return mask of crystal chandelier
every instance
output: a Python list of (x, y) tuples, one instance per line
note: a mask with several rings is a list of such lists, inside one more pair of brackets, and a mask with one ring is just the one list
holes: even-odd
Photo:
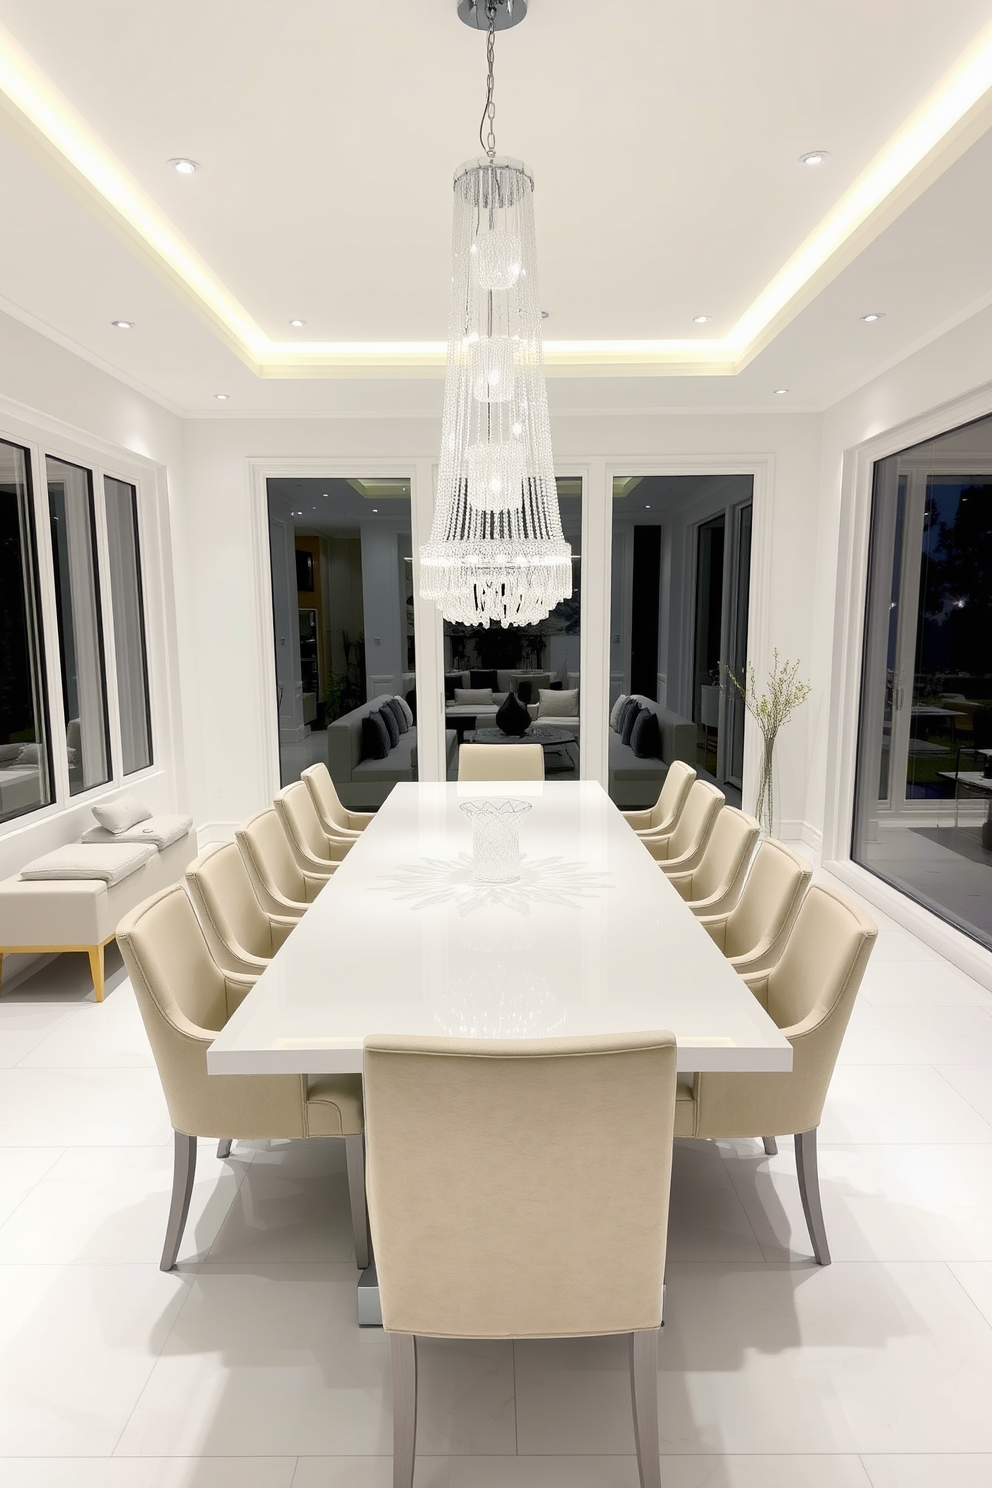
[(499, 23), (512, 24), (512, 0), (478, 0), (472, 15), (483, 9), (488, 23), (488, 88), (480, 135), (487, 156), (461, 165), (454, 177), (453, 264), (439, 479), (430, 541), (421, 547), (421, 594), (435, 601), (447, 619), (472, 625), (525, 625), (542, 619), (572, 591), (571, 549), (563, 538), (554, 473), (544, 371), (533, 208), (533, 176), (520, 161), (495, 156), (493, 85), (494, 37), (502, 5), (511, 6)]

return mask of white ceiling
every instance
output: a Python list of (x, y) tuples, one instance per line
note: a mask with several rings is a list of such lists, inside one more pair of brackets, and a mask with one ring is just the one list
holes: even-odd
[[(540, 268), (549, 339), (723, 336), (992, 17), (989, 0), (838, 0), (816, 7), (789, 0), (709, 0), (705, 6), (654, 0), (533, 0), (526, 23), (497, 39), (497, 136), (500, 152), (524, 157), (535, 172)], [(113, 0), (0, 0), (0, 22), (271, 339), (444, 341), (452, 168), (478, 150), (485, 42), (455, 19), (455, 0), (292, 0), (171, 0), (169, 7)], [(83, 201), (10, 135), (0, 134), (5, 231), (0, 236), (0, 304), (183, 411), (220, 412), (214, 392), (231, 392), (223, 413), (400, 407), (438, 413), (441, 393), (436, 381), (260, 381), (199, 315)], [(562, 404), (782, 406), (771, 389), (787, 385), (790, 406), (820, 408), (992, 297), (992, 132), (979, 140), (818, 295), (744, 371), (733, 377), (618, 378), (557, 391)], [(165, 162), (179, 154), (202, 162), (200, 174), (182, 179)], [(810, 170), (796, 158), (814, 147), (831, 151), (826, 165)], [(886, 312), (874, 327), (858, 320), (868, 309)], [(112, 318), (134, 319), (133, 332), (113, 331)], [(691, 323), (702, 312), (714, 317), (704, 330)]]

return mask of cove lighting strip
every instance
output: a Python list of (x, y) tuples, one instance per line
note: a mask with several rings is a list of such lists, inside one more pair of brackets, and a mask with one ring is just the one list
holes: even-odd
[[(632, 374), (723, 375), (737, 373), (843, 267), (988, 126), (992, 102), (992, 29), (989, 25), (847, 191), (723, 338), (544, 341), (546, 365), (563, 375)], [(0, 28), (0, 102), (15, 133), (39, 150), (56, 173), (83, 187), (89, 199), (177, 285), (258, 376), (283, 377), (350, 375), (444, 375), (445, 342), (279, 342), (271, 340), (126, 171), (109, 149), (6, 31)]]

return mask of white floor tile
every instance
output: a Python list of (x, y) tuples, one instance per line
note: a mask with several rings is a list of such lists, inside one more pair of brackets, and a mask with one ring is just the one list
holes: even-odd
[(865, 1455), (862, 1459), (872, 1488), (939, 1488), (986, 1488), (992, 1483), (992, 1455), (958, 1454), (948, 1457), (933, 1455)]
[(824, 1144), (886, 1144), (947, 1142), (954, 1143), (992, 1143), (992, 1098), (989, 1102), (989, 1120), (975, 1109), (975, 1105), (929, 1065), (837, 1066), (830, 1086), (819, 1131), (819, 1141)]
[(21, 1068), (75, 1068), (154, 1067), (154, 1059), (129, 982), (125, 981), (103, 1004), (90, 1003), (77, 1008), (20, 1060)]
[[(417, 1456), (416, 1488), (638, 1488), (636, 1458), (632, 1455), (452, 1457), (445, 1458)], [(663, 1488), (872, 1488), (858, 1456), (661, 1457)], [(301, 1458), (291, 1488), (392, 1488), (391, 1458), (305, 1458)]]
[(20, 1067), (7, 1071), (0, 1082), (0, 1143), (12, 1145), (147, 1146), (169, 1142), (172, 1131), (156, 1069), (27, 1069)]
[[(819, 1153), (820, 1189), (829, 1244), (834, 1261), (884, 1261), (992, 1259), (992, 1145), (905, 1145), (895, 1146), (821, 1146)], [(740, 1152), (731, 1172), (744, 1206), (767, 1259), (806, 1261), (812, 1254), (801, 1206), (792, 1142), (785, 1141), (777, 1157), (762, 1162)]]
[(992, 1062), (984, 1064), (974, 1064), (966, 1063), (937, 1066), (937, 1073), (985, 1119), (992, 1123)]
[(950, 1269), (973, 1302), (992, 1326), (992, 1262), (951, 1262)]
[(171, 1458), (68, 1457), (64, 1458), (8, 1459), (3, 1464), (4, 1488), (292, 1488), (296, 1460), (292, 1458)]
[(718, 1143), (679, 1141), (675, 1144), (669, 1228), (668, 1256), (671, 1260), (756, 1261), (763, 1259), (763, 1254), (732, 1180), (723, 1150)]
[[(331, 1139), (314, 1139), (281, 1143), (257, 1152), (210, 1248), (210, 1262), (342, 1263), (353, 1259), (354, 1253), (343, 1142)], [(235, 1157), (244, 1149), (236, 1144)]]
[(838, 1064), (952, 1064), (972, 1061), (992, 1064), (992, 1017), (984, 1008), (976, 1006), (938, 1006), (874, 1007), (860, 1002), (855, 1008), (840, 1053)]
[[(188, 1301), (119, 1442), (119, 1453), (158, 1456), (173, 1452), (188, 1455), (383, 1455), (391, 1450), (388, 1344), (380, 1330), (359, 1330), (356, 1320), (356, 1272), (353, 1266), (209, 1265), (193, 1278)], [(512, 1348), (506, 1343), (454, 1343), (427, 1341), (421, 1349), (421, 1384), (418, 1438), (425, 1454), (514, 1452)]]
[[(67, 1148), (0, 1229), (0, 1263), (158, 1263), (162, 1251), (172, 1188), (172, 1145), (153, 1147)], [(216, 1143), (210, 1140), (199, 1145), (196, 1180), (179, 1260), (181, 1266), (206, 1254), (234, 1200), (249, 1163), (244, 1160), (220, 1163), (214, 1155)]]
[(0, 998), (0, 1068), (10, 1068), (49, 1036), (73, 1011), (63, 1003), (54, 1003), (47, 1000), (25, 1001), (15, 997)]
[[(992, 1356), (992, 1332), (943, 1265), (835, 1265), (820, 1269), (670, 1267), (659, 1394), (663, 1454), (845, 1454), (873, 1451), (987, 1452), (992, 1449), (992, 1418), (987, 1405)], [(520, 1452), (622, 1452), (629, 1443), (630, 1413), (625, 1344), (618, 1340), (518, 1344), (516, 1359), (518, 1434)]]
[(0, 1269), (0, 1456), (98, 1456), (111, 1455), (180, 1309), (188, 1283), (180, 1274), (163, 1275), (156, 1267), (146, 1266), (5, 1266)]
[(961, 971), (943, 961), (932, 959), (911, 959), (877, 963), (873, 955), (866, 972), (862, 991), (864, 1000), (874, 1007), (899, 1007), (924, 1005), (973, 1006), (992, 1009), (992, 993)]
[(48, 1148), (38, 1147), (2, 1147), (0, 1151), (0, 1227), (4, 1224), (57, 1160), (64, 1149), (57, 1147)]

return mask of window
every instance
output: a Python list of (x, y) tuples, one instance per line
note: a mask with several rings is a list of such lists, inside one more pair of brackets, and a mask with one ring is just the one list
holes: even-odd
[(852, 854), (857, 862), (984, 944), (992, 946), (992, 475), (992, 417), (987, 417), (884, 459), (875, 465)]
[(33, 510), (27, 450), (0, 440), (0, 822), (46, 806), (51, 800), (51, 768), (47, 729)]
[(327, 765), (343, 805), (353, 811), (372, 811), (381, 805), (397, 781), (417, 779), (416, 731), (404, 715), (404, 730), (390, 713), (396, 739), (383, 721), (384, 738), (375, 736), (378, 724), (363, 722), (387, 698), (400, 697), (416, 716), (411, 494), (409, 478), (269, 479), (267, 486), (281, 780), (284, 785), (298, 779), (304, 768), (318, 761)]
[[(556, 482), (563, 533), (572, 550), (572, 591), (542, 621), (523, 626), (471, 626), (444, 620), (446, 737), (469, 742), (497, 742), (505, 736), (495, 723), (495, 713), (512, 692), (529, 711), (540, 734), (528, 733), (528, 737), (542, 744), (547, 779), (579, 779), (580, 701), (582, 479), (577, 477), (556, 477)], [(448, 749), (448, 779), (457, 778), (457, 755)], [(540, 699), (540, 692), (563, 694), (560, 707), (550, 695)]]
[(108, 781), (111, 773), (104, 652), (91, 473), (85, 468), (48, 456), (47, 469), (50, 513), (70, 796)]
[(109, 555), (109, 567), (120, 722), (122, 769), (125, 776), (152, 764), (151, 730), (137, 512), (137, 494), (134, 486), (109, 476), (104, 479)]

